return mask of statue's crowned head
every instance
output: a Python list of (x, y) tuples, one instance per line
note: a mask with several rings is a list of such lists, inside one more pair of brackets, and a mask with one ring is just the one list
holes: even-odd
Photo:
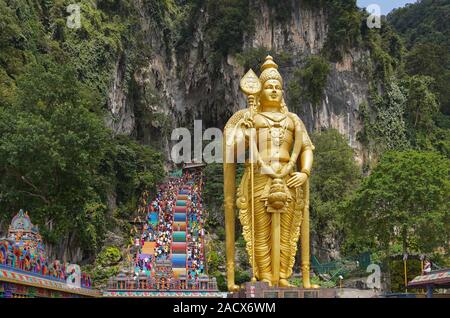
[(268, 80), (278, 80), (282, 86), (283, 82), (282, 77), (278, 70), (278, 65), (273, 61), (273, 57), (269, 55), (265, 58), (265, 61), (261, 67), (261, 72), (262, 72), (259, 78), (262, 85)]
[(259, 101), (260, 103), (258, 111), (262, 111), (265, 107), (278, 108), (283, 113), (287, 112), (287, 108), (283, 98), (283, 80), (281, 75), (278, 70), (278, 66), (273, 60), (272, 56), (268, 55), (265, 59), (265, 61), (261, 67), (261, 74), (259, 78), (262, 88)]

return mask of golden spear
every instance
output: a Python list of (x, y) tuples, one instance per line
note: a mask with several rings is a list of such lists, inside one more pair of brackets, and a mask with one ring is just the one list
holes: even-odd
[[(247, 100), (249, 105), (250, 113), (250, 118), (253, 119), (255, 103), (255, 96), (261, 92), (262, 86), (257, 76), (251, 68), (240, 81), (240, 87), (243, 92), (247, 95)], [(251, 129), (250, 138), (250, 168), (251, 190), (251, 213), (252, 221), (251, 219), (252, 229), (251, 233), (252, 247), (252, 277), (251, 281), (256, 283), (256, 279), (255, 272), (256, 274), (255, 251), (255, 239), (254, 237), (255, 233), (254, 226), (255, 222), (254, 217), (254, 139), (253, 132)], [(251, 127), (252, 129), (255, 127)]]

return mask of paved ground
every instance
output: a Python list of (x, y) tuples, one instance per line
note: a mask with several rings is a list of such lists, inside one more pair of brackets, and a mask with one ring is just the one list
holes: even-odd
[(337, 297), (340, 298), (377, 298), (379, 294), (371, 290), (364, 290), (348, 288), (343, 288), (339, 290), (338, 289), (338, 293)]

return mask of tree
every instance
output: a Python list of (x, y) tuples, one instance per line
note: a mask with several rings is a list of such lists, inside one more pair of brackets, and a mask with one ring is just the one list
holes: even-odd
[(448, 156), (448, 135), (449, 131), (448, 118), (449, 117), (439, 112), (439, 105), (437, 95), (433, 92), (432, 87), (435, 81), (432, 77), (420, 75), (415, 75), (411, 77), (405, 76), (401, 83), (401, 87), (404, 93), (406, 99), (404, 103), (404, 112), (403, 117), (405, 120), (406, 131), (409, 142), (414, 149), (425, 151), (437, 151)]
[(450, 114), (450, 95), (448, 87), (448, 83), (450, 79), (450, 39), (449, 35), (450, 31), (450, 25), (448, 22), (448, 17), (450, 13), (450, 6), (448, 0), (423, 0), (395, 10), (388, 15), (388, 21), (398, 32), (402, 36), (407, 47), (411, 51), (407, 54), (405, 69), (409, 75), (422, 75), (431, 76), (436, 79), (433, 88), (434, 93), (438, 96), (440, 103), (442, 112), (446, 114)]
[(327, 79), (331, 69), (327, 61), (322, 56), (311, 56), (307, 58), (305, 67), (301, 69), (297, 69), (294, 73), (294, 78), (288, 85), (289, 101), (291, 105), (292, 103), (294, 110), (302, 100), (309, 102), (316, 107), (321, 102), (327, 82)]
[(418, 75), (429, 76), (435, 79), (430, 83), (430, 87), (437, 96), (443, 113), (450, 114), (450, 93), (448, 88), (448, 84), (450, 80), (450, 55), (447, 47), (442, 45), (426, 43), (425, 44), (419, 43), (409, 52), (406, 58), (406, 71), (410, 76)]
[(206, 10), (209, 16), (207, 30), (207, 37), (212, 46), (215, 51), (225, 56), (230, 53), (235, 53), (240, 51), (243, 44), (243, 35), (252, 31), (254, 26), (249, 9), (249, 0), (208, 0), (206, 3)]
[(433, 81), (433, 78), (417, 75), (410, 78), (407, 83), (408, 93), (406, 104), (406, 116), (409, 120), (410, 125), (417, 130), (421, 129), (428, 132), (436, 126), (433, 121), (433, 117), (439, 111), (437, 99), (434, 94), (429, 89), (430, 85)]
[(407, 128), (404, 118), (406, 98), (404, 90), (395, 79), (386, 84), (384, 95), (373, 94), (371, 98), (370, 109), (366, 104), (362, 104), (359, 111), (361, 121), (364, 123), (363, 128), (358, 134), (358, 140), (364, 143), (368, 150), (377, 154), (380, 154), (387, 150), (404, 150), (410, 148), (410, 144), (407, 138)]
[(312, 140), (316, 148), (314, 155), (314, 163), (311, 178), (311, 208), (312, 230), (318, 237), (321, 242), (323, 238), (329, 235), (334, 236), (338, 241), (342, 241), (342, 218), (338, 207), (348, 196), (352, 192), (359, 182), (361, 173), (354, 159), (354, 151), (347, 143), (345, 139), (337, 130), (331, 129), (318, 133), (312, 134)]
[(114, 176), (116, 199), (119, 208), (118, 215), (124, 217), (128, 216), (136, 209), (138, 198), (145, 189), (151, 193), (156, 193), (156, 185), (163, 180), (165, 175), (164, 168), (164, 158), (162, 154), (147, 146), (142, 145), (135, 141), (131, 140), (126, 136), (117, 136), (114, 140), (107, 156), (107, 171)]
[(346, 231), (353, 241), (366, 242), (366, 246), (373, 244), (372, 247), (382, 250), (385, 256), (389, 256), (396, 246), (401, 246), (402, 252), (411, 252), (432, 253), (437, 247), (448, 246), (450, 223), (449, 214), (450, 208), (449, 203), (450, 183), (448, 178), (450, 170), (450, 162), (438, 153), (410, 151), (390, 152), (385, 153), (377, 167), (373, 171), (371, 175), (365, 179), (360, 187), (345, 205), (346, 221)]
[[(145, 188), (150, 190), (163, 176), (163, 157), (149, 148), (130, 141), (127, 137), (114, 139), (110, 130), (105, 127), (102, 117), (97, 114), (90, 90), (86, 90), (77, 80), (73, 68), (55, 63), (50, 59), (32, 65), (17, 81), (18, 96), (11, 106), (0, 105), (0, 207), (2, 211), (8, 211), (0, 216), (9, 220), (12, 214), (23, 208), (32, 212), (34, 222), (40, 225), (41, 231), (48, 243), (58, 243), (68, 239), (76, 246), (81, 246), (84, 250), (92, 252), (101, 247), (107, 226), (107, 217), (108, 195), (114, 192), (119, 193), (118, 203), (131, 201), (134, 194)], [(120, 180), (124, 160), (132, 167), (132, 178)], [(132, 154), (129, 156), (121, 156), (122, 153)]]

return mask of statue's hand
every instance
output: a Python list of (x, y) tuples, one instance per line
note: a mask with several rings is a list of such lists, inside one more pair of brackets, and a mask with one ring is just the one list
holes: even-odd
[(244, 117), (243, 119), (243, 123), (242, 123), (245, 128), (250, 129), (248, 128), (253, 128), (254, 126), (253, 120), (250, 116), (248, 112)]
[(248, 141), (252, 136), (252, 131), (251, 131), (254, 126), (254, 122), (252, 116), (251, 118), (250, 113), (246, 113), (243, 119), (242, 126), (241, 126), (244, 130), (245, 137)]
[(299, 187), (308, 179), (308, 175), (304, 173), (299, 172), (295, 172), (291, 174), (291, 178), (288, 180), (287, 185), (287, 186), (291, 188), (295, 188)]

